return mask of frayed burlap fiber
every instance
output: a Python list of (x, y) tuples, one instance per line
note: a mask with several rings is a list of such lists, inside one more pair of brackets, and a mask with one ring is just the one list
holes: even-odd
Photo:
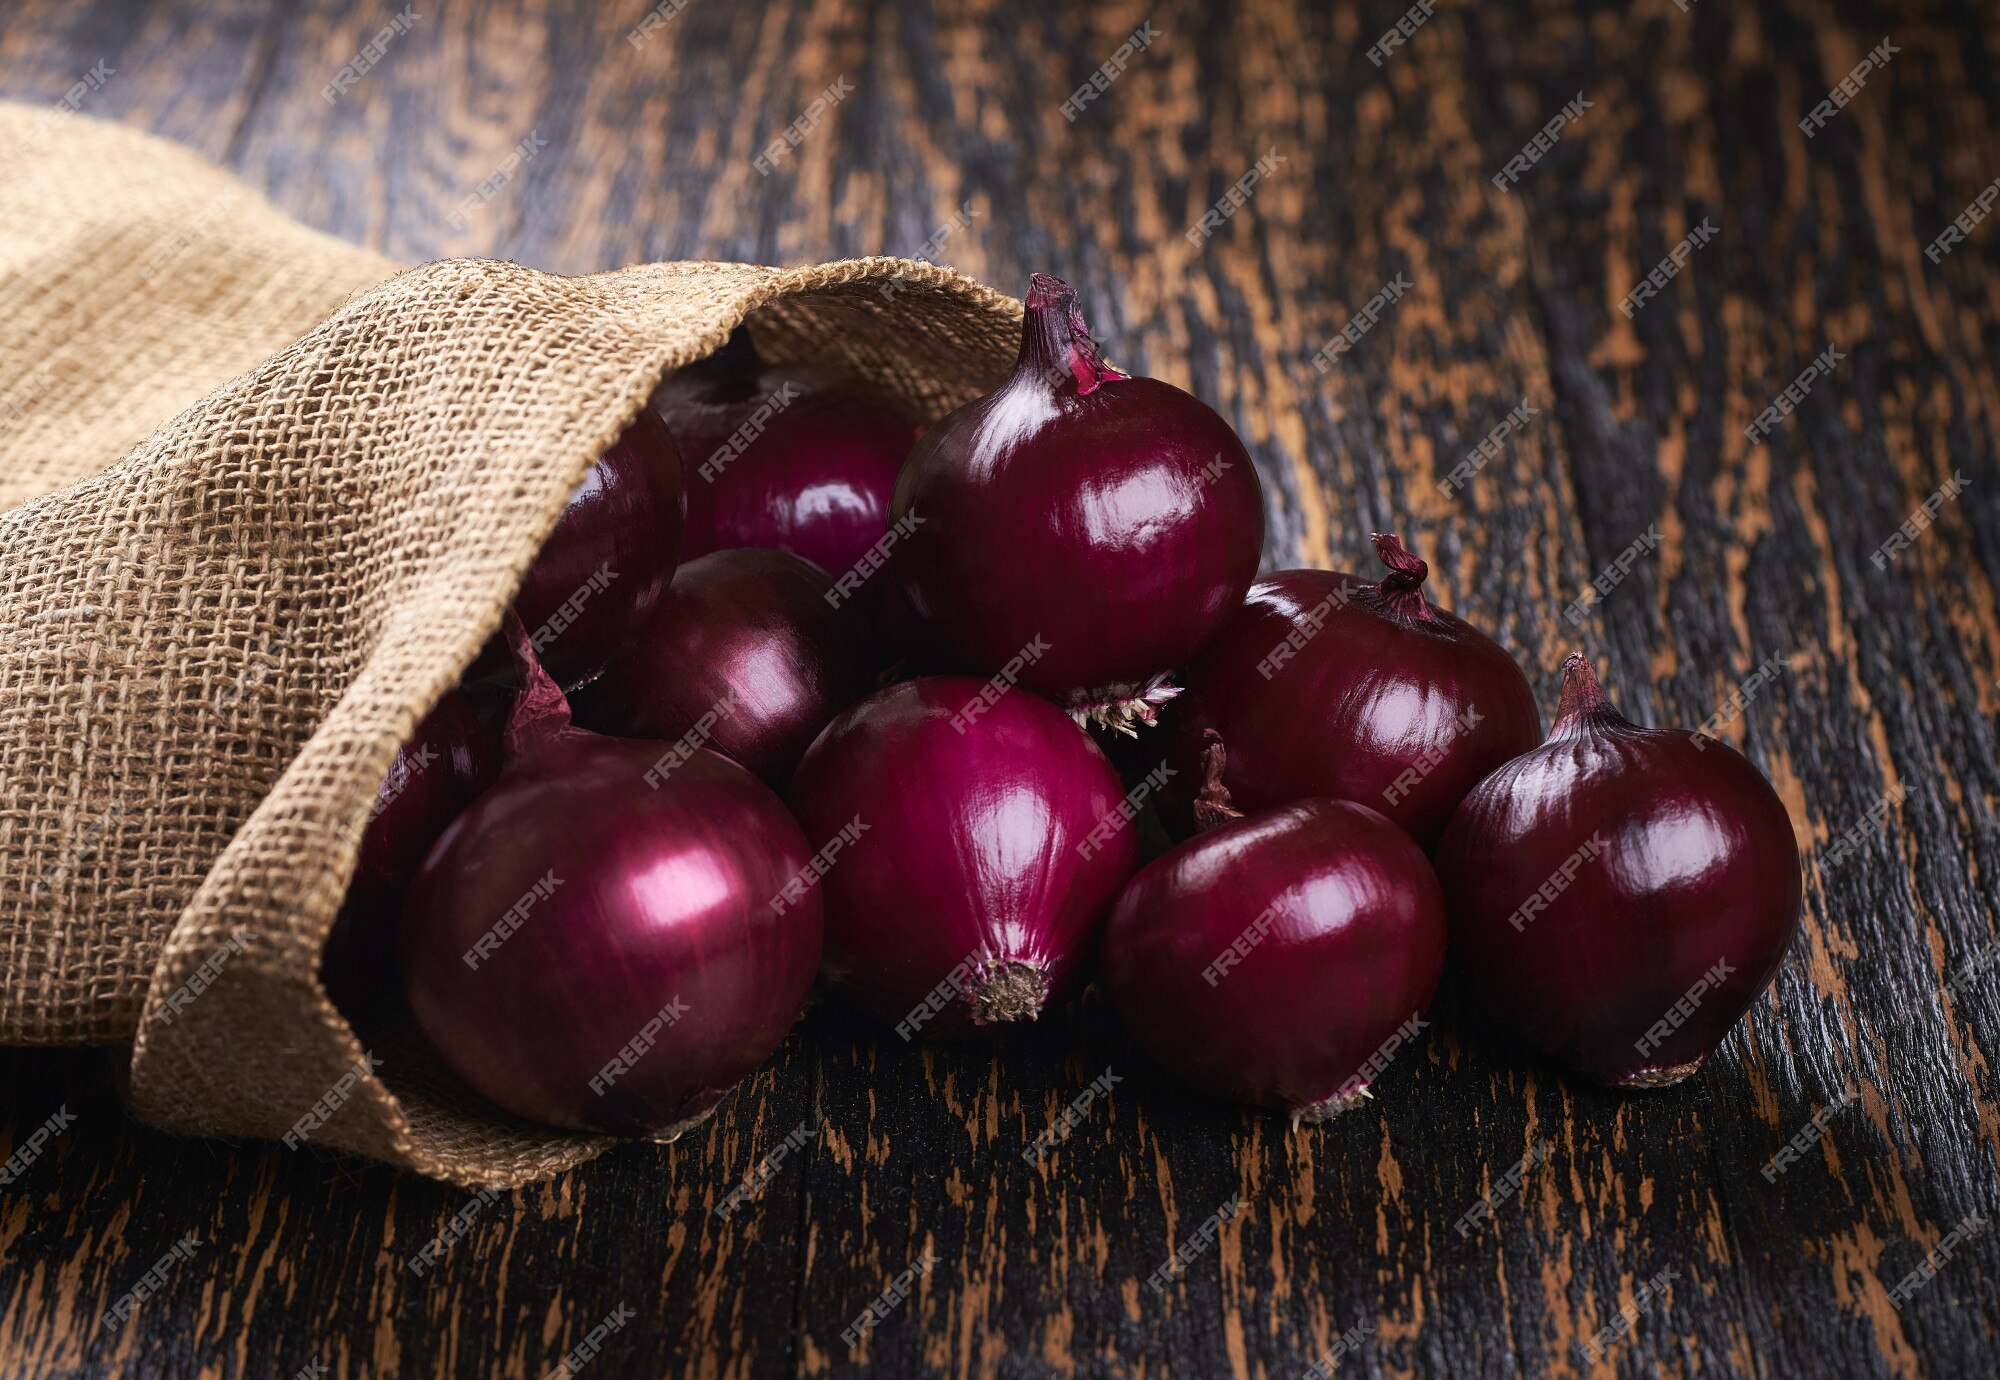
[(483, 644), (574, 485), (670, 369), (712, 351), (741, 320), (776, 361), (828, 361), (902, 394), (932, 419), (995, 383), (1013, 359), (1020, 304), (946, 269), (876, 258), (785, 270), (739, 264), (661, 264), (569, 279), (494, 260), (447, 260), (409, 270), (291, 223), (236, 180), (186, 151), (115, 125), (0, 103), (0, 532), (0, 1044), (132, 1043), (131, 1104), (142, 1119), (180, 1133), (282, 1137), (319, 1105), (308, 1139), (467, 1185), (509, 1185), (546, 1177), (607, 1144), (514, 1121), (469, 1094), (407, 1033), (357, 1035), (320, 990), (316, 967), (370, 808), (396, 749)]

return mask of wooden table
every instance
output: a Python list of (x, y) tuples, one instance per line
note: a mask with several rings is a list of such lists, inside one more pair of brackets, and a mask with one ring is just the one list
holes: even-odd
[[(114, 71), (84, 109), (173, 135), (235, 168), (303, 220), (411, 261), (471, 252), (575, 272), (649, 259), (805, 260), (918, 249), (965, 210), (937, 257), (1016, 292), (1038, 267), (1074, 280), (1119, 360), (1193, 389), (1235, 420), (1275, 495), (1269, 561), (1355, 566), (1371, 530), (1396, 530), (1429, 558), (1442, 599), (1514, 648), (1550, 709), (1562, 654), (1585, 648), (1635, 719), (1694, 726), (1774, 654), (1786, 668), (1723, 728), (1775, 781), (1806, 849), (1804, 933), (1773, 991), (1694, 1081), (1627, 1098), (1580, 1086), (1521, 1053), (1447, 997), (1365, 1110), (1312, 1130), (1188, 1096), (1142, 1062), (1092, 1000), (997, 1050), (908, 1048), (836, 1012), (818, 1012), (691, 1144), (625, 1149), (563, 1179), (489, 1202), (425, 1276), (405, 1264), (471, 1201), (465, 1193), (314, 1151), (169, 1139), (125, 1118), (104, 1052), (0, 1054), (0, 1126), (10, 1149), (63, 1107), (75, 1120), (0, 1196), (0, 1370), (9, 1375), (540, 1375), (615, 1314), (590, 1375), (1294, 1376), (1349, 1334), (1341, 1371), (1379, 1375), (1994, 1375), (2000, 1364), (2000, 1233), (1975, 1234), (1899, 1309), (1890, 1291), (1971, 1215), (2000, 1212), (2000, 950), (1995, 947), (2000, 416), (2000, 225), (1977, 224), (1935, 261), (1925, 250), (2000, 172), (2000, 28), (1968, 7), (1741, 0), (1445, 4), (1370, 58), (1406, 5), (1207, 4), (668, 2), (649, 36), (644, 1), (429, 5), (332, 104), (321, 93), (398, 6), (251, 0), (166, 4), (14, 0), (0, 14), (0, 92), (51, 101), (101, 59)], [(770, 177), (751, 158), (838, 78), (853, 89)], [(1039, 1168), (1020, 1152), (1107, 1067), (1122, 1080)], [(203, 1243), (122, 1326), (98, 1317), (186, 1233)], [(1244, 1209), (1163, 1295), (1144, 1281), (1233, 1195)], [(840, 1334), (914, 1259), (937, 1261), (857, 1351)], [(725, 1223), (712, 1209), (799, 1127), (810, 1133), (757, 1199)], [(1146, 21), (1157, 31), (1073, 122), (1060, 107)], [(511, 186), (452, 228), (468, 192), (530, 137), (541, 146)], [(1409, 286), (1323, 375), (1312, 358), (1392, 281)], [(1476, 1231), (1452, 1225), (1544, 1140), (1548, 1155)], [(1799, 124), (1886, 36), (1894, 50), (1807, 138)], [(1465, 488), (1439, 485), (1522, 402), (1532, 408)], [(1965, 486), (1905, 550), (1870, 559), (1955, 474)], [(1744, 433), (1829, 346), (1838, 355), (1756, 442)], [(1272, 154), (1247, 201), (1205, 239), (1187, 231)], [(1629, 574), (1573, 625), (1564, 610), (1636, 543)], [(1659, 291), (1627, 317), (1619, 303), (1662, 262)], [(1761, 1170), (1800, 1134), (1806, 1151), (1780, 1175)]]

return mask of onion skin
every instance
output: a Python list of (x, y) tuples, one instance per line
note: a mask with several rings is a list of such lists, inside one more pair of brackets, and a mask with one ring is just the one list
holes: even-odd
[[(1029, 1018), (1080, 988), (1104, 916), (1139, 859), (1135, 832), (1130, 826), (1093, 831), (1115, 816), (1126, 792), (1112, 766), (1088, 736), (1053, 706), (1016, 688), (984, 703), (991, 682), (941, 675), (891, 686), (836, 717), (806, 755), (788, 797), (810, 843), (824, 850), (846, 829), (848, 840), (821, 879), (827, 925), (824, 975), (831, 988), (907, 1037), (959, 1037), (982, 1025)], [(938, 1009), (917, 1011), (933, 995)]]
[(1448, 900), (1454, 970), (1493, 1019), (1543, 1053), (1601, 1083), (1623, 1088), (1666, 1086), (1692, 1074), (1769, 984), (1797, 932), (1803, 893), (1795, 835), (1785, 808), (1764, 776), (1733, 748), (1686, 732), (1638, 728), (1613, 710), (1582, 655), (1567, 660), (1561, 708), (1549, 742), (1497, 771), (1466, 797), (1451, 822), (1436, 857)]
[(806, 749), (834, 714), (873, 691), (879, 661), (870, 632), (854, 608), (830, 603), (833, 586), (821, 570), (802, 558), (775, 550), (751, 548), (716, 552), (687, 562), (676, 571), (665, 598), (602, 678), (575, 698), (577, 723), (602, 733), (672, 742), (688, 736), (742, 764), (775, 789), (783, 790)]
[(1205, 1092), (1319, 1121), (1355, 1104), (1393, 1051), (1391, 1040), (1427, 1008), (1444, 968), (1446, 936), (1443, 896), (1425, 856), (1409, 837), (1376, 812), (1356, 803), (1323, 798), (1296, 802), (1220, 825), (1184, 842), (1146, 866), (1124, 889), (1105, 929), (1102, 951), (1103, 986), (1123, 1025), (1158, 1064)]
[[(583, 478), (522, 581), (513, 602), (551, 676), (566, 688), (576, 688), (598, 677), (661, 598), (679, 558), (685, 507), (679, 452), (665, 426), (649, 409), (643, 410)], [(467, 677), (479, 681), (507, 681), (514, 675), (504, 641), (496, 635), (482, 651)]]
[(425, 1036), (464, 1082), (511, 1113), (555, 1126), (669, 1140), (712, 1111), (725, 1093), (778, 1046), (806, 1001), (821, 952), (821, 913), (816, 892), (782, 908), (771, 903), (809, 861), (804, 838), (777, 796), (743, 768), (706, 749), (695, 749), (662, 770), (663, 744), (605, 737), (569, 727), (562, 695), (524, 652), (528, 681), (508, 730), (508, 763), (499, 781), (454, 822), (427, 857), (405, 905), (400, 954), (405, 991)]
[(1031, 279), (1020, 359), (1007, 381), (934, 425), (912, 451), (897, 482), (890, 521), (919, 520), (897, 552), (897, 575), (909, 604), (939, 646), (983, 671), (999, 670), (1039, 637), (1049, 649), (1020, 672), (1021, 682), (1083, 716), (1112, 726), (1151, 721), (1169, 692), (1160, 679), (1194, 655), (1233, 614), (1257, 569), (1264, 533), (1263, 495), (1254, 465), (1229, 424), (1200, 401), (1160, 380), (1127, 377), (1099, 360), (1069, 286), (1043, 273)]
[(359, 847), (355, 872), (329, 938), (323, 964), (323, 981), (343, 1005), (358, 1006), (394, 981), (396, 914), (401, 898), (433, 844), (451, 823), (497, 777), (500, 767), (499, 735), (482, 721), (472, 702), (458, 690), (448, 690), (397, 754), (378, 795)]
[[(1434, 845), (1460, 800), (1485, 775), (1540, 743), (1541, 721), (1533, 690), (1509, 652), (1468, 624), (1425, 600), (1420, 589), (1427, 567), (1389, 535), (1374, 538), (1390, 572), (1375, 585), (1343, 572), (1292, 569), (1260, 578), (1237, 613), (1189, 669), (1185, 692), (1169, 710), (1173, 762), (1185, 783), (1197, 781), (1205, 732), (1217, 729), (1228, 749), (1224, 781), (1238, 809), (1250, 812), (1322, 794), (1357, 801), (1385, 815), (1428, 849)], [(1189, 824), (1184, 791), (1170, 817), (1183, 832)]]
[[(885, 536), (890, 496), (899, 470), (922, 427), (910, 407), (884, 394), (849, 384), (820, 369), (769, 366), (757, 356), (747, 331), (739, 327), (722, 349), (671, 376), (654, 395), (653, 405), (681, 445), (687, 468), (687, 522), (683, 561), (739, 546), (772, 548), (799, 555), (837, 579)], [(880, 595), (864, 584), (858, 593), (866, 605)]]

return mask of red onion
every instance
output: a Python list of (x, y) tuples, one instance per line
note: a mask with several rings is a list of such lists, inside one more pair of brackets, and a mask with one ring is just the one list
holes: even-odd
[(1264, 533), (1263, 495), (1253, 463), (1229, 425), (1202, 402), (1159, 380), (1128, 377), (1102, 362), (1067, 283), (1036, 273), (1028, 292), (1022, 345), (1014, 373), (996, 389), (936, 423), (913, 450), (897, 482), (892, 519), (918, 521), (897, 551), (897, 576), (914, 611), (941, 645), (985, 672), (1005, 666), (1029, 647), (1045, 647), (1019, 671), (1021, 681), (1084, 719), (1125, 728), (1154, 719), (1156, 708), (1176, 693), (1165, 676), (1196, 653), (1233, 614), (1256, 571)]
[(789, 793), (791, 805), (822, 860), (827, 932), (824, 972), (830, 986), (908, 1037), (960, 1035), (979, 1025), (1036, 1018), (1044, 1006), (1076, 990), (1105, 912), (1138, 861), (1135, 836), (1119, 813), (1125, 791), (1114, 769), (1085, 733), (1051, 705), (1002, 682), (946, 676), (908, 681), (878, 693), (836, 717), (808, 752)]
[[(651, 410), (643, 410), (584, 477), (524, 578), (513, 601), (547, 670), (563, 685), (574, 689), (599, 675), (662, 595), (679, 557), (684, 507), (680, 458), (671, 435)], [(467, 676), (477, 681), (505, 680), (513, 674), (504, 640), (498, 636), (489, 641)]]
[[(1121, 1021), (1148, 1053), (1175, 1076), (1208, 1093), (1290, 1112), (1296, 1120), (1320, 1121), (1356, 1104), (1397, 1050), (1417, 1033), (1444, 966), (1446, 931), (1443, 897), (1426, 858), (1409, 837), (1372, 808), (1346, 801), (1316, 797), (1220, 823), (1153, 860), (1125, 887), (1105, 928), (1102, 948), (1103, 986)], [(1209, 800), (1223, 816), (1231, 812), (1215, 778), (1221, 774), (1221, 747), (1211, 744)]]
[(1569, 657), (1556, 724), (1547, 743), (1495, 772), (1460, 804), (1437, 853), (1448, 901), (1454, 969), (1487, 1012), (1534, 1047), (1599, 1081), (1619, 1087), (1665, 1087), (1692, 1074), (1770, 982), (1797, 930), (1802, 894), (1796, 839), (1788, 814), (1767, 780), (1733, 748), (1693, 733), (1637, 728), (1612, 709), (1583, 655)]
[(1239, 808), (1252, 811), (1320, 794), (1356, 801), (1382, 813), (1427, 847), (1433, 846), (1458, 802), (1482, 777), (1539, 742), (1540, 720), (1534, 693), (1511, 655), (1485, 635), (1426, 600), (1421, 587), (1429, 569), (1391, 534), (1372, 538), (1390, 572), (1372, 586), (1340, 571), (1288, 570), (1258, 580), (1235, 616), (1189, 669), (1186, 693), (1172, 711), (1173, 762), (1196, 781), (1205, 731), (1218, 729), (1228, 749), (1225, 783)]
[(323, 978), (342, 1005), (356, 1006), (393, 983), (396, 907), (429, 850), (453, 819), (492, 783), (499, 770), (499, 744), (464, 693), (450, 689), (397, 753), (375, 802), (360, 842), (356, 869), (323, 957)]
[(782, 790), (809, 744), (835, 713), (873, 690), (877, 663), (868, 629), (853, 608), (836, 607), (831, 581), (806, 559), (771, 549), (741, 549), (711, 553), (683, 564), (675, 574), (666, 597), (603, 678), (576, 697), (576, 722), (593, 730), (637, 738), (677, 740), (690, 750), (706, 745), (733, 759)]
[(731, 547), (766, 547), (787, 551), (812, 561), (836, 579), (851, 569), (886, 535), (889, 500), (896, 476), (921, 428), (910, 407), (884, 394), (845, 383), (824, 369), (768, 366), (757, 354), (747, 331), (739, 327), (720, 350), (670, 376), (654, 396), (654, 405), (682, 447), (687, 469), (688, 515), (684, 560)]
[(507, 629), (525, 684), (507, 729), (507, 763), (498, 782), (447, 829), (418, 872), (404, 907), (400, 956), (404, 988), (423, 1032), (454, 1072), (478, 1092), (516, 1115), (558, 1126), (670, 1139), (710, 1113), (729, 1088), (774, 1051), (803, 1007), (819, 959), (822, 927), (818, 893), (785, 896), (809, 862), (805, 839), (777, 796), (744, 769), (705, 748), (684, 754), (658, 743), (605, 737), (571, 727), (566, 701), (535, 660), (522, 625), (510, 612)]

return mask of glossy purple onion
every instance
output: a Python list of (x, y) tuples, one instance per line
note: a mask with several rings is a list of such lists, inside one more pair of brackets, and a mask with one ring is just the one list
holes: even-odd
[[(913, 408), (883, 393), (853, 384), (824, 369), (769, 365), (758, 356), (747, 330), (739, 326), (721, 350), (672, 374), (654, 395), (654, 405), (682, 448), (687, 470), (687, 524), (683, 560), (730, 548), (763, 547), (787, 551), (813, 562), (836, 579), (850, 570), (885, 536), (890, 495), (898, 472), (921, 428)], [(864, 604), (875, 596), (862, 586)]]
[(984, 672), (1009, 668), (1024, 684), (1080, 715), (1111, 726), (1149, 721), (1172, 693), (1166, 674), (1192, 657), (1235, 612), (1257, 568), (1264, 530), (1263, 496), (1254, 465), (1231, 427), (1205, 404), (1163, 381), (1126, 376), (1102, 362), (1067, 283), (1036, 273), (1028, 292), (1022, 344), (1015, 370), (997, 389), (949, 414), (917, 443), (897, 482), (891, 523), (915, 523), (897, 551), (897, 576), (912, 608), (938, 644)]
[[(1485, 635), (1427, 600), (1421, 589), (1428, 567), (1389, 535), (1376, 535), (1374, 545), (1390, 571), (1374, 585), (1343, 572), (1288, 570), (1259, 579), (1234, 617), (1188, 670), (1186, 692), (1170, 711), (1173, 761), (1185, 781), (1197, 781), (1205, 732), (1217, 729), (1227, 746), (1226, 784), (1239, 809), (1249, 812), (1316, 795), (1350, 799), (1379, 811), (1430, 848), (1464, 795), (1485, 775), (1539, 742), (1540, 720), (1534, 693), (1511, 655)], [(1175, 822), (1186, 827), (1184, 792)]]
[(408, 892), (399, 954), (405, 993), (425, 1035), (457, 1076), (510, 1113), (556, 1126), (669, 1140), (710, 1113), (725, 1093), (775, 1049), (801, 1011), (820, 957), (822, 916), (816, 891), (786, 897), (810, 859), (804, 838), (777, 796), (747, 771), (712, 751), (596, 735), (570, 726), (567, 703), (534, 659), (519, 621), (509, 614), (509, 634), (526, 683), (509, 724), (506, 765), (498, 782), (457, 819), (429, 854)]
[[(514, 603), (549, 674), (568, 689), (587, 683), (601, 673), (662, 596), (680, 556), (684, 507), (681, 462), (673, 438), (651, 409), (644, 409), (585, 475), (520, 584)], [(514, 674), (503, 637), (494, 636), (467, 675), (474, 681), (505, 681)]]
[(1500, 769), (1465, 797), (1436, 854), (1449, 908), (1454, 970), (1485, 1011), (1536, 1049), (1603, 1083), (1628, 1088), (1668, 1086), (1692, 1074), (1772, 980), (1797, 930), (1802, 894), (1796, 839), (1787, 811), (1764, 776), (1734, 749), (1698, 734), (1636, 727), (1612, 709), (1583, 655), (1569, 657), (1557, 720), (1547, 743)]
[(1002, 683), (947, 676), (908, 681), (880, 692), (836, 717), (806, 755), (788, 798), (820, 860), (827, 922), (824, 974), (831, 987), (908, 1038), (956, 1036), (985, 1025), (1031, 1019), (1081, 986), (1103, 917), (1138, 860), (1134, 832), (1120, 812), (1126, 792), (1114, 769), (1085, 733), (1046, 701)]
[(1219, 823), (1152, 861), (1125, 887), (1107, 924), (1102, 945), (1103, 987), (1124, 1027), (1163, 1068), (1203, 1091), (1319, 1122), (1358, 1103), (1398, 1049), (1415, 1037), (1444, 967), (1446, 932), (1443, 897), (1426, 857), (1410, 838), (1376, 811), (1354, 803), (1318, 797)]
[(396, 913), (404, 893), (431, 847), (455, 818), (497, 777), (500, 763), (499, 740), (463, 693), (449, 689), (396, 755), (378, 794), (360, 843), (355, 873), (330, 935), (323, 959), (323, 978), (336, 1000), (351, 1007), (394, 987)]
[(873, 691), (879, 660), (869, 628), (852, 605), (838, 600), (830, 580), (814, 565), (797, 556), (766, 548), (719, 551), (682, 564), (664, 599), (603, 678), (576, 696), (576, 720), (582, 726), (608, 734), (709, 746), (748, 768), (773, 787), (783, 789), (806, 749), (837, 712)]

